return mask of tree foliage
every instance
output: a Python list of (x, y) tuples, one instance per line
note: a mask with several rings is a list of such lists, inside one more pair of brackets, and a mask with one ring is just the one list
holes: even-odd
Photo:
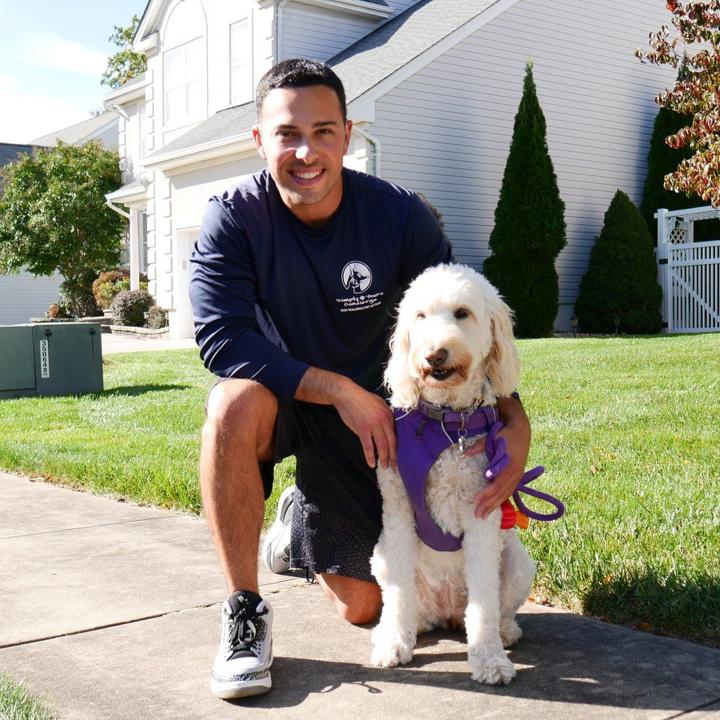
[(679, 76), (673, 89), (659, 94), (656, 102), (693, 120), (668, 137), (667, 144), (674, 148), (689, 148), (692, 154), (681, 162), (675, 171), (665, 177), (665, 187), (673, 191), (697, 195), (716, 206), (720, 205), (720, 0), (688, 1), (668, 0), (666, 5), (672, 16), (671, 22), (674, 31), (664, 24), (658, 32), (650, 34), (650, 51), (637, 50), (636, 54), (641, 60), (677, 68), (685, 61), (687, 72)]
[(114, 26), (114, 31), (108, 40), (120, 49), (117, 53), (108, 58), (108, 63), (100, 83), (114, 88), (120, 87), (130, 80), (144, 73), (147, 67), (147, 60), (145, 54), (136, 52), (132, 48), (132, 42), (141, 19), (135, 14), (127, 27)]
[(575, 310), (581, 330), (589, 332), (613, 333), (617, 330), (627, 333), (652, 333), (660, 331), (662, 320), (660, 310), (662, 291), (656, 280), (657, 271), (652, 239), (645, 222), (636, 207), (625, 193), (618, 189), (605, 215), (603, 228), (592, 250), (587, 271), (581, 282), (579, 295), (575, 305)]
[(99, 271), (118, 265), (124, 230), (124, 220), (107, 206), (104, 195), (118, 188), (121, 182), (117, 153), (103, 149), (99, 143), (91, 142), (79, 147), (61, 143), (56, 147), (39, 150), (31, 155), (26, 155), (2, 169), (4, 191), (0, 201), (0, 272), (18, 272), (24, 268), (36, 275), (50, 275), (57, 271), (64, 277), (62, 292), (76, 315), (84, 315), (96, 308), (92, 294), (92, 283)]
[[(676, 133), (691, 122), (691, 118), (681, 115), (673, 110), (661, 107), (655, 119), (648, 156), (648, 168), (640, 211), (653, 238), (657, 237), (657, 220), (653, 217), (659, 208), (674, 210), (703, 206), (703, 201), (695, 194), (689, 196), (666, 189), (664, 185), (664, 177), (675, 170), (681, 162), (692, 155), (691, 148), (685, 147), (676, 149), (669, 147), (665, 141), (667, 137)], [(696, 241), (720, 237), (720, 223), (716, 220), (704, 220), (694, 224), (694, 237)]]
[(560, 197), (553, 165), (547, 148), (545, 119), (537, 95), (530, 61), (526, 68), (523, 95), (515, 119), (513, 136), (505, 169), (498, 204), (495, 211), (495, 225), (489, 241), (492, 254), (484, 263), (483, 271), (504, 297), (515, 313), (517, 334), (522, 337), (543, 337), (551, 334), (559, 305), (559, 290), (555, 259), (566, 243), (563, 201)]

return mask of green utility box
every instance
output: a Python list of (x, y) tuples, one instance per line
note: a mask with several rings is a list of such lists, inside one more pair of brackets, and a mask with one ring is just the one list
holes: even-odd
[(103, 388), (101, 326), (96, 324), (70, 322), (26, 325), (0, 326), (0, 399), (40, 395), (63, 395), (101, 392)]

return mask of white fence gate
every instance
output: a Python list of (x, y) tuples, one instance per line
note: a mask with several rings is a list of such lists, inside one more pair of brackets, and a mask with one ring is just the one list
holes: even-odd
[(658, 280), (663, 290), (662, 314), (666, 332), (705, 332), (720, 331), (720, 239), (713, 241), (693, 242), (694, 222), (720, 217), (720, 210), (709, 206), (699, 208), (671, 211), (660, 209), (655, 216), (658, 221), (658, 244), (656, 253), (658, 262)]

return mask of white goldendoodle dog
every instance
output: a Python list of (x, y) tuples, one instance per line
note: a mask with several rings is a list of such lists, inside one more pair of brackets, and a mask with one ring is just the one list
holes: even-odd
[[(464, 456), (461, 450), (485, 435), (490, 424), (497, 420), (494, 408), (496, 398), (510, 395), (518, 382), (519, 362), (513, 335), (510, 310), (484, 276), (463, 265), (442, 265), (425, 271), (410, 286), (400, 304), (398, 321), (391, 343), (391, 355), (385, 375), (396, 417), (399, 471), (416, 461), (402, 459), (403, 443), (420, 446), (433, 421), (448, 439), (447, 447), (423, 466), (419, 495), (404, 483), (400, 474), (391, 468), (377, 470), (383, 499), (383, 530), (372, 559), (372, 570), (382, 590), (383, 604), (382, 616), (372, 635), (374, 665), (391, 667), (411, 660), (418, 633), (437, 627), (466, 627), (469, 663), (474, 681), (491, 684), (508, 683), (517, 673), (502, 647), (511, 645), (522, 636), (514, 614), (529, 595), (536, 568), (513, 529), (501, 530), (501, 510), (494, 511), (484, 520), (474, 516), (474, 497), (486, 484), (487, 455)], [(421, 420), (402, 432), (414, 412)], [(419, 539), (421, 527), (427, 528), (429, 540)], [(452, 550), (455, 538), (463, 538), (460, 549)]]

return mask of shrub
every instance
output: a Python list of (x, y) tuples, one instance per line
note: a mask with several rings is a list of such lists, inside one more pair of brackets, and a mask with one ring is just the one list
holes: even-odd
[(115, 296), (111, 306), (111, 310), (116, 324), (125, 326), (140, 327), (144, 326), (145, 322), (145, 315), (154, 304), (154, 300), (150, 294), (145, 290), (122, 291)]
[(639, 211), (626, 194), (618, 189), (605, 215), (604, 226), (592, 249), (587, 271), (580, 284), (580, 293), (575, 305), (575, 311), (581, 329), (588, 332), (610, 333), (619, 330), (626, 333), (654, 333), (660, 330), (662, 322), (660, 310), (662, 291), (656, 280), (657, 269), (653, 249), (653, 243), (646, 224)]
[[(114, 269), (116, 270), (105, 271), (99, 274), (92, 286), (93, 294), (98, 306), (104, 310), (109, 309), (115, 296), (121, 291), (130, 289), (130, 274), (128, 270), (124, 269)], [(140, 273), (140, 289), (146, 290), (148, 286), (147, 275)]]
[(168, 326), (168, 315), (167, 311), (156, 305), (152, 305), (146, 313), (146, 324), (148, 328), (160, 329)]
[(442, 214), (439, 210), (422, 192), (416, 191), (417, 196), (419, 197), (430, 210), (438, 222), (441, 228), (445, 231), (445, 227)]
[(559, 290), (555, 259), (566, 243), (565, 233), (564, 208), (546, 141), (546, 122), (538, 99), (532, 71), (532, 62), (527, 63), (523, 94), (515, 119), (514, 130), (495, 215), (495, 224), (489, 240), (492, 255), (484, 261), (483, 270), (489, 281), (495, 285), (515, 313), (517, 334), (522, 337), (543, 337), (551, 334), (559, 306)]
[(103, 309), (108, 309), (117, 292), (113, 292), (115, 283), (129, 277), (129, 272), (120, 270), (113, 270), (109, 271), (102, 271), (92, 285), (93, 294), (98, 305)]
[(59, 302), (51, 304), (45, 314), (46, 319), (68, 319), (73, 317), (69, 304), (61, 300)]

